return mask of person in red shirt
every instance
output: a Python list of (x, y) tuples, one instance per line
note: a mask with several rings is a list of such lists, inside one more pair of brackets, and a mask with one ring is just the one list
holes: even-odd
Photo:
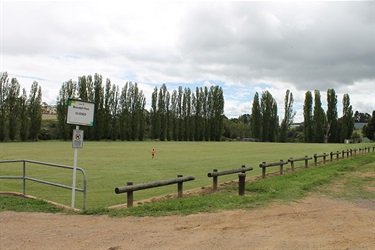
[(151, 154), (152, 152), (152, 159), (153, 159), (155, 154), (155, 150), (153, 148)]

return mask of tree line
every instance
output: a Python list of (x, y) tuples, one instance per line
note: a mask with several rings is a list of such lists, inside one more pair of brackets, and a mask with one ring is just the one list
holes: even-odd
[[(242, 115), (238, 118), (227, 119), (224, 114), (224, 100), (222, 88), (218, 86), (204, 87), (198, 87), (193, 91), (189, 88), (180, 86), (175, 90), (170, 92), (164, 83), (160, 88), (155, 87), (151, 97), (151, 107), (149, 111), (145, 108), (146, 98), (142, 90), (140, 90), (137, 83), (127, 82), (121, 87), (111, 83), (110, 79), (106, 79), (105, 84), (100, 74), (77, 77), (78, 81), (70, 80), (61, 84), (57, 100), (57, 120), (53, 125), (57, 131), (53, 139), (70, 140), (74, 126), (66, 123), (68, 99), (77, 99), (94, 103), (94, 127), (81, 127), (85, 132), (85, 140), (112, 140), (141, 141), (147, 139), (165, 141), (218, 141), (228, 139), (240, 140), (246, 138), (257, 141), (274, 142), (302, 141), (307, 142), (341, 142), (352, 137), (355, 122), (368, 122), (363, 131), (365, 136), (374, 139), (375, 122), (375, 112), (371, 115), (357, 112), (353, 113), (349, 95), (345, 94), (342, 101), (342, 116), (338, 118), (337, 103), (337, 96), (334, 89), (328, 89), (327, 94), (327, 112), (322, 107), (321, 96), (318, 90), (306, 92), (303, 110), (304, 120), (301, 126), (295, 129), (290, 128), (296, 113), (293, 109), (294, 99), (290, 90), (286, 91), (284, 101), (284, 115), (280, 121), (277, 104), (271, 93), (267, 90), (259, 94), (255, 93), (252, 104), (251, 113)], [(24, 88), (20, 95), (20, 85), (16, 78), (9, 79), (7, 73), (3, 71), (1, 75), (0, 94), (0, 141), (11, 140), (37, 140), (46, 130), (42, 125), (41, 105), (42, 101), (42, 90), (38, 83), (34, 80), (28, 97)]]
[(171, 94), (164, 83), (159, 90), (156, 86), (151, 96), (152, 102), (150, 111), (145, 109), (146, 99), (142, 90), (140, 90), (137, 83), (128, 82), (121, 88), (113, 84), (107, 79), (105, 88), (102, 83), (102, 75), (95, 74), (94, 76), (83, 76), (79, 78), (77, 83), (70, 80), (62, 84), (57, 101), (58, 128), (63, 139), (69, 139), (72, 131), (71, 125), (66, 124), (67, 106), (68, 99), (79, 99), (83, 101), (94, 102), (94, 127), (85, 128), (85, 138), (89, 140), (114, 140), (141, 141), (145, 139), (187, 141), (220, 141), (222, 132), (224, 111), (224, 100), (222, 88), (218, 86), (196, 88), (195, 94), (188, 88), (177, 87)]
[(29, 96), (28, 96), (25, 88), (22, 89), (22, 95), (19, 81), (15, 78), (9, 79), (8, 74), (5, 72), (0, 74), (0, 141), (4, 141), (8, 139), (12, 141), (19, 139), (23, 141), (30, 140), (34, 141), (38, 139), (38, 135), (41, 128), (42, 118), (41, 101), (42, 103), (42, 91), (41, 87), (35, 80), (32, 85)]
[(354, 116), (352, 108), (350, 104), (350, 98), (348, 94), (344, 94), (342, 104), (343, 106), (342, 117), (338, 118), (337, 105), (337, 96), (334, 89), (328, 89), (327, 94), (327, 110), (325, 113), (322, 107), (320, 91), (316, 90), (314, 92), (314, 108), (313, 105), (313, 96), (310, 91), (306, 92), (304, 106), (304, 142), (327, 142), (331, 143), (344, 142), (345, 139), (350, 139), (354, 129)]
[(355, 122), (369, 123), (363, 127), (362, 134), (372, 140), (375, 140), (375, 110), (371, 115), (367, 113), (361, 113), (357, 111), (353, 114), (353, 109), (350, 103), (350, 98), (348, 94), (344, 94), (342, 102), (343, 110), (340, 118), (337, 110), (337, 96), (334, 89), (328, 89), (327, 94), (327, 111), (323, 110), (320, 91), (316, 89), (314, 92), (308, 91), (305, 94), (305, 99), (303, 107), (303, 113), (304, 119), (301, 126), (292, 129), (291, 126), (296, 113), (293, 109), (294, 98), (292, 93), (287, 89), (284, 100), (284, 116), (279, 125), (279, 117), (277, 113), (277, 103), (270, 92), (266, 90), (260, 95), (256, 92), (253, 99), (251, 114), (246, 114), (242, 115), (238, 118), (228, 120), (224, 122), (224, 137), (234, 139), (245, 138), (250, 140), (268, 142), (286, 142), (327, 143), (342, 143), (346, 139), (350, 139), (356, 136), (359, 137), (359, 134), (353, 134)]

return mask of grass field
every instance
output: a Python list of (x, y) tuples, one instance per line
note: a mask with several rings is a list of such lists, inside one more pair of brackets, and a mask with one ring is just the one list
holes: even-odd
[[(126, 194), (115, 195), (114, 188), (125, 184), (129, 181), (138, 183), (175, 178), (178, 174), (195, 176), (195, 181), (186, 182), (183, 190), (212, 186), (212, 179), (207, 177), (207, 173), (215, 168), (219, 171), (242, 167), (241, 165), (253, 166), (255, 170), (247, 172), (247, 176), (261, 176), (261, 169), (257, 166), (264, 161), (268, 162), (286, 160), (291, 157), (296, 158), (346, 149), (371, 146), (375, 144), (299, 144), (224, 142), (84, 142), (84, 148), (78, 150), (78, 166), (84, 169), (87, 175), (87, 208), (102, 208), (126, 202)], [(9, 143), (0, 143), (0, 160), (26, 159), (73, 166), (74, 151), (70, 142), (48, 141), (49, 142)], [(67, 205), (71, 203), (71, 191), (28, 181), (26, 186), (28, 194)], [(27, 169), (27, 176), (71, 186), (72, 182), (72, 171), (46, 167), (30, 164)], [(176, 185), (162, 187), (134, 192), (134, 201), (167, 194), (176, 193)], [(0, 191), (7, 191), (22, 192), (22, 180), (0, 180)], [(22, 175), (22, 164), (0, 164), (0, 175)], [(237, 179), (236, 175), (219, 176), (219, 183)], [(81, 193), (76, 193), (76, 207), (81, 209), (83, 197)], [(78, 173), (77, 178), (77, 187), (82, 187), (82, 178)], [(157, 159), (151, 159), (151, 148), (155, 148)], [(278, 167), (267, 170), (277, 172)], [(300, 161), (296, 166), (305, 164)]]

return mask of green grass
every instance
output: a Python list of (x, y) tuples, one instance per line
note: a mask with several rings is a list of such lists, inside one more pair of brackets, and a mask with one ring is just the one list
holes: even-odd
[[(168, 199), (163, 201), (152, 203), (147, 203), (136, 207), (119, 209), (97, 208), (92, 208), (81, 212), (81, 214), (92, 215), (99, 215), (104, 214), (115, 217), (134, 216), (162, 216), (178, 214), (187, 214), (203, 212), (213, 212), (221, 210), (236, 209), (249, 209), (266, 206), (276, 202), (283, 202), (298, 201), (312, 192), (320, 192), (335, 198), (350, 199), (375, 199), (375, 194), (372, 189), (375, 188), (375, 154), (371, 153), (343, 160), (333, 162), (307, 169), (303, 168), (297, 171), (284, 174), (246, 183), (246, 187), (245, 196), (238, 196), (238, 186), (230, 186), (218, 192), (195, 196), (177, 199)], [(53, 212), (38, 203), (34, 206), (30, 206), (22, 210), (19, 208), (25, 203), (24, 199), (17, 197), (12, 197), (10, 202), (4, 197), (0, 196), (1, 203), (0, 210), (32, 211), (39, 211), (44, 209), (48, 212)], [(337, 183), (344, 183), (344, 187), (337, 187)]]
[[(327, 194), (331, 196), (336, 198), (340, 198), (354, 201), (360, 199), (375, 199), (375, 162), (373, 162), (364, 165), (359, 168), (355, 168), (355, 173), (344, 177), (337, 181), (332, 183), (326, 189), (320, 190), (322, 193)], [(346, 168), (350, 169), (354, 168), (346, 162)]]
[(0, 196), (0, 211), (10, 211), (23, 212), (27, 211), (34, 212), (58, 213), (62, 212), (63, 211), (59, 208), (53, 206), (47, 202), (40, 199), (32, 199), (14, 196)]
[[(291, 157), (296, 158), (357, 147), (372, 146), (374, 144), (359, 144), (355, 145), (339, 144), (298, 144), (226, 142), (115, 142), (84, 142), (84, 148), (78, 150), (78, 166), (84, 169), (87, 175), (87, 208), (96, 210), (119, 204), (126, 203), (126, 194), (115, 194), (114, 189), (131, 181), (135, 184), (173, 178), (180, 174), (185, 176), (192, 175), (197, 179), (184, 183), (184, 190), (212, 186), (212, 178), (207, 178), (207, 173), (214, 169), (223, 170), (238, 168), (242, 165), (253, 166), (255, 170), (247, 172), (247, 176), (261, 176), (261, 170), (258, 164), (264, 161), (268, 162), (286, 160)], [(71, 142), (47, 141), (48, 142), (8, 143), (0, 143), (0, 160), (26, 159), (73, 166), (74, 151), (71, 146)], [(70, 206), (71, 201), (71, 191), (28, 181), (27, 186), (27, 193), (34, 196)], [(72, 171), (46, 167), (30, 164), (27, 168), (27, 176), (71, 186), (72, 182)], [(178, 191), (176, 185), (137, 191), (133, 194), (135, 201), (168, 194), (174, 194)], [(0, 191), (22, 192), (22, 180), (0, 180)], [(22, 175), (22, 164), (0, 164), (0, 175)], [(75, 204), (77, 208), (82, 208), (83, 195), (77, 191)], [(219, 183), (237, 179), (236, 175), (219, 176)], [(82, 187), (82, 175), (77, 174), (77, 187)], [(157, 160), (151, 160), (151, 148), (155, 148)], [(266, 172), (278, 172), (278, 167), (268, 168)], [(305, 162), (298, 162), (295, 167), (302, 166)], [(308, 190), (311, 184), (307, 183), (304, 188)]]

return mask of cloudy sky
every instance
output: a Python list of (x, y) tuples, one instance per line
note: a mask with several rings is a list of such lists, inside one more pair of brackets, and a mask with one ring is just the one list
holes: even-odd
[(55, 103), (61, 84), (71, 79), (77, 82), (78, 76), (100, 74), (122, 88), (127, 81), (137, 82), (145, 94), (149, 106), (153, 89), (165, 83), (170, 93), (179, 86), (188, 87), (194, 91), (195, 87), (219, 85), (223, 88), (225, 100), (225, 116), (236, 117), (242, 114), (250, 113), (254, 94), (269, 90), (278, 103), (279, 115), (283, 115), (285, 90), (290, 89), (294, 96), (295, 121), (303, 121), (303, 104), (306, 91), (320, 90), (324, 109), (326, 109), (326, 91), (331, 88), (336, 90), (338, 101), (338, 114), (342, 115), (342, 94), (349, 93), (354, 110), (370, 113), (375, 109), (375, 1), (345, 1), (341, 2), (325, 1), (279, 1), (275, 2), (261, 1), (115, 1), (12, 1), (0, 0), (1, 53), (0, 72), (8, 72), (9, 77), (15, 77), (29, 93), (32, 82), (37, 81), (43, 90), (43, 100), (51, 104)]

